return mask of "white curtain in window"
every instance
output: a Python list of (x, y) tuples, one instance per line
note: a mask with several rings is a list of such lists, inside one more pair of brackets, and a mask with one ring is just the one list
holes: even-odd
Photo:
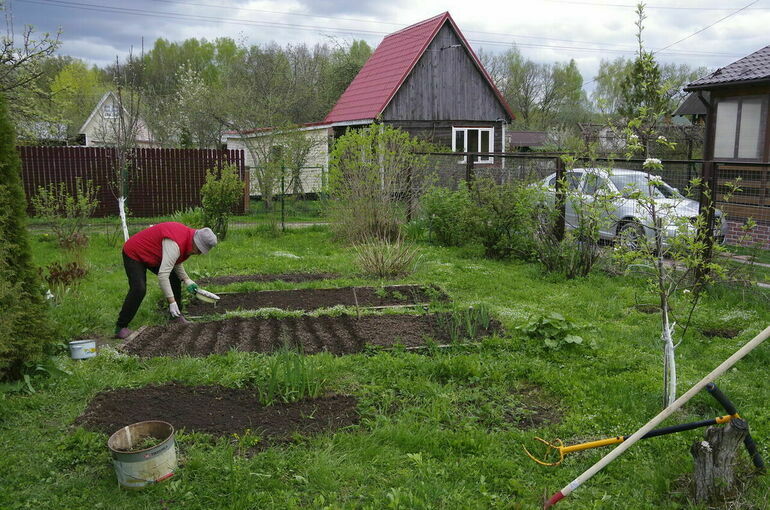
[(720, 101), (717, 106), (716, 123), (716, 127), (714, 143), (714, 158), (734, 158), (735, 142), (737, 124), (738, 100), (728, 100), (726, 101)]
[(759, 150), (760, 146), (759, 139), (761, 132), (761, 118), (763, 102), (762, 98), (746, 98), (742, 100), (739, 139), (738, 144), (738, 158), (743, 158), (756, 159), (760, 157)]

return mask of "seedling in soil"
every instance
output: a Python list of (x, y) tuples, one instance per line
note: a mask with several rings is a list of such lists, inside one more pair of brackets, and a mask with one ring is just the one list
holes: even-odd
[(481, 333), (489, 328), (491, 321), (488, 306), (481, 304), (467, 309), (456, 309), (448, 314), (437, 314), (439, 325), (448, 335), (452, 343), (454, 343), (464, 338), (472, 340), (476, 339)]
[(410, 298), (403, 294), (398, 291), (393, 291), (391, 294), (393, 298), (398, 300), (401, 301), (406, 301)]
[(374, 292), (376, 296), (382, 299), (386, 299), (388, 296), (388, 292), (385, 288), (381, 287), (377, 289)]
[(280, 402), (288, 403), (300, 400), (304, 398), (314, 398), (320, 396), (325, 380), (320, 377), (319, 371), (309, 363), (309, 359), (298, 352), (285, 347), (276, 354), (268, 359), (267, 365), (268, 369), (267, 380), (259, 388), (259, 397), (262, 404), (267, 406)]

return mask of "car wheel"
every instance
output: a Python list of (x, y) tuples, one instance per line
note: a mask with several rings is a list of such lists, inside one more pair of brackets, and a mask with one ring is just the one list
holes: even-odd
[(638, 250), (642, 244), (644, 237), (644, 231), (641, 225), (634, 221), (627, 221), (621, 225), (618, 231), (617, 242), (626, 249), (631, 250)]

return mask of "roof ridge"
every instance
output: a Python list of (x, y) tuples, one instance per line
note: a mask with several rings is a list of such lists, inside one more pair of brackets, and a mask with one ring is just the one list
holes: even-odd
[(428, 19), (423, 20), (401, 29), (395, 32), (386, 35), (383, 40), (406, 31), (410, 30), (434, 21), (442, 17), (449, 16), (449, 11), (444, 11), (443, 13), (439, 14)]

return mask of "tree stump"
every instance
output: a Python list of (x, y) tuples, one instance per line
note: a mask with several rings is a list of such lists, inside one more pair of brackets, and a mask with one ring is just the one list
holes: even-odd
[(705, 440), (695, 442), (691, 448), (691, 453), (694, 459), (695, 496), (696, 502), (701, 503), (723, 498), (732, 487), (734, 480), (734, 470), (736, 453), (748, 431), (748, 422), (736, 417), (723, 427), (709, 427), (705, 433)]

